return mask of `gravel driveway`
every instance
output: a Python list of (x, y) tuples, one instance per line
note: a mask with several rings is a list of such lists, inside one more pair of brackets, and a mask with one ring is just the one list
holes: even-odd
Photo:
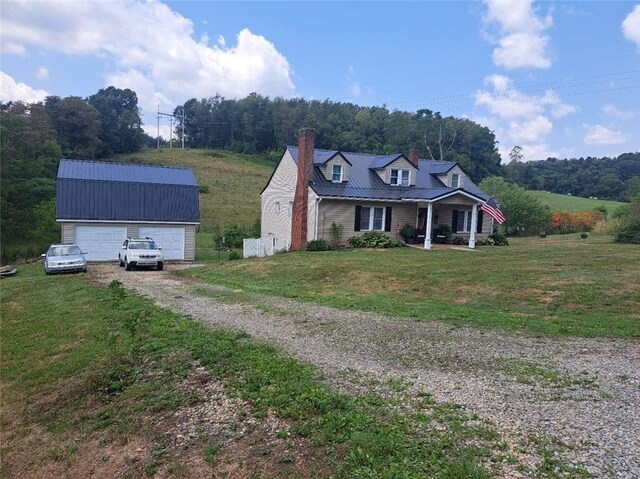
[(245, 331), (255, 337), (271, 341), (292, 355), (319, 367), (334, 386), (347, 391), (356, 387), (353, 377), (403, 378), (411, 390), (428, 391), (438, 402), (454, 402), (492, 422), (519, 460), (535, 470), (544, 452), (549, 450), (566, 464), (583, 468), (595, 477), (640, 478), (640, 341), (634, 340), (535, 337), (522, 334), (478, 329), (437, 322), (422, 322), (386, 317), (370, 313), (340, 310), (273, 297), (246, 294), (203, 284), (171, 273), (186, 265), (169, 265), (164, 272), (148, 271), (127, 272), (112, 264), (91, 266), (91, 276), (106, 282), (117, 279), (163, 306), (220, 328)]

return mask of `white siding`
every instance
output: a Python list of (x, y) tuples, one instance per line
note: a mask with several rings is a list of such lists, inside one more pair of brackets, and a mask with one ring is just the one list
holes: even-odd
[[(269, 183), (261, 195), (261, 237), (274, 237), (287, 239), (289, 245), (291, 241), (291, 223), (292, 219), (289, 207), (289, 202), (293, 202), (297, 180), (297, 167), (289, 151), (287, 150), (277, 167)], [(279, 213), (276, 213), (276, 203), (280, 204)]]

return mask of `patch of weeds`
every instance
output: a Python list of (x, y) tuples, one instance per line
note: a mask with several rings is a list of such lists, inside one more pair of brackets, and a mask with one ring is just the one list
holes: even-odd
[(280, 462), (283, 463), (293, 463), (295, 460), (294, 456), (291, 454), (285, 454), (280, 458)]
[(398, 393), (403, 392), (414, 383), (408, 380), (405, 376), (403, 376), (399, 378), (392, 378), (388, 379), (387, 384), (391, 390)]
[(498, 360), (499, 368), (506, 375), (514, 378), (517, 382), (528, 385), (558, 388), (562, 387), (579, 386), (588, 388), (592, 388), (596, 386), (596, 382), (593, 378), (581, 376), (575, 377), (569, 374), (561, 372), (554, 367), (537, 364), (520, 358), (504, 358)]
[(146, 477), (153, 477), (156, 473), (158, 467), (158, 463), (156, 462), (146, 462), (144, 465), (144, 472)]
[(621, 375), (617, 375), (616, 378), (619, 382), (624, 383), (628, 383), (630, 378), (629, 375), (623, 374)]
[(165, 444), (161, 443), (155, 443), (151, 449), (151, 453), (155, 458), (159, 458), (167, 456), (169, 453), (169, 451)]
[(211, 443), (204, 447), (203, 453), (204, 461), (211, 465), (214, 465), (223, 449), (222, 445), (214, 443)]
[(552, 479), (569, 477), (574, 478), (582, 478), (584, 479), (592, 477), (587, 470), (581, 467), (568, 464), (559, 457), (562, 450), (571, 450), (573, 447), (558, 441), (554, 442), (536, 435), (530, 435), (529, 440), (535, 446), (537, 454), (543, 459), (535, 470), (523, 466), (522, 471), (528, 473), (536, 477), (540, 477)]

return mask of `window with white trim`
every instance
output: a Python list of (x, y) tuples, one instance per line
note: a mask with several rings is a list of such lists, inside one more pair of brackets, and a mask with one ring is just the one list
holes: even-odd
[(453, 173), (452, 176), (451, 183), (451, 187), (455, 188), (459, 188), (460, 186), (460, 175), (456, 173)]
[(276, 215), (277, 214), (279, 214), (281, 210), (281, 207), (280, 202), (276, 202), (274, 206)]
[(457, 218), (456, 231), (454, 232), (461, 233), (469, 233), (471, 229), (472, 214), (472, 210), (458, 210)]
[(391, 169), (391, 173), (390, 182), (391, 185), (400, 186), (409, 186), (410, 182), (410, 171), (402, 169)]
[(293, 201), (289, 201), (288, 206), (288, 211), (290, 215), (292, 214), (293, 210)]
[(332, 182), (333, 182), (337, 183), (342, 182), (342, 171), (343, 173), (342, 165), (335, 165), (335, 163), (332, 167)]
[(360, 231), (383, 231), (385, 223), (385, 207), (362, 207), (360, 211)]

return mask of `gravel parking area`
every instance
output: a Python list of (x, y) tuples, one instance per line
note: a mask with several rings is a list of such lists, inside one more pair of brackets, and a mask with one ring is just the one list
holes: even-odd
[[(148, 271), (125, 272), (114, 264), (90, 266), (90, 277), (106, 283), (114, 279), (152, 299), (159, 305), (220, 328), (245, 331), (255, 337), (273, 342), (292, 355), (319, 367), (333, 386), (354, 394), (372, 378), (382, 381), (402, 378), (410, 391), (427, 391), (438, 401), (456, 403), (492, 422), (505, 440), (511, 453), (532, 470), (536, 470), (548, 453), (567, 465), (584, 469), (594, 477), (640, 478), (640, 340), (535, 337), (513, 333), (471, 328), (436, 322), (421, 322), (380, 316), (370, 313), (340, 310), (278, 298), (254, 295), (206, 285), (175, 275), (172, 271), (192, 265), (169, 265), (164, 272)], [(512, 477), (531, 477), (529, 472), (515, 473)]]

